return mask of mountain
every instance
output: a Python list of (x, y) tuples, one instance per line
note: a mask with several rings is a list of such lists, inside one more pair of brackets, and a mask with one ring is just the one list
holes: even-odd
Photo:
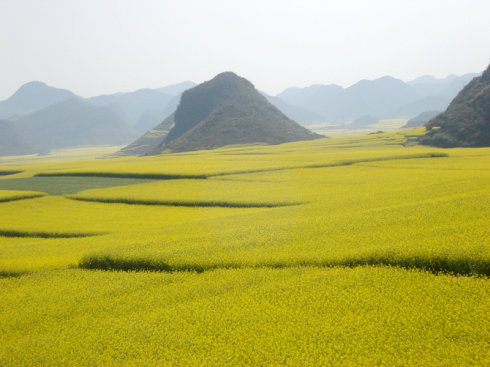
[[(326, 85), (322, 85), (317, 84), (304, 88), (292, 87), (285, 90), (276, 96), (292, 105), (300, 107), (318, 114), (331, 121), (339, 119), (335, 106), (342, 96), (344, 89), (336, 84)], [(336, 116), (328, 116), (333, 113)]]
[(438, 79), (432, 76), (426, 75), (406, 83), (409, 85), (421, 95), (428, 96), (445, 96), (449, 97), (449, 101), (456, 96), (459, 91), (470, 81), (475, 77), (480, 75), (477, 73), (470, 73), (460, 76), (450, 75), (442, 79)]
[(388, 76), (373, 80), (363, 80), (346, 89), (345, 89), (342, 107), (344, 111), (348, 111), (351, 118), (362, 115), (370, 115), (377, 116), (382, 115), (385, 111), (394, 107), (415, 101), (418, 97), (411, 87), (402, 81)]
[[(161, 121), (164, 115), (161, 115), (161, 111), (164, 107), (174, 96), (150, 89), (141, 89), (136, 91), (127, 93), (120, 93), (109, 95), (102, 95), (89, 98), (88, 101), (96, 105), (110, 108), (113, 112), (117, 113), (131, 125), (137, 125), (145, 131), (149, 127), (154, 126), (154, 118), (158, 117), (157, 121)], [(150, 124), (145, 121), (150, 119)]]
[(133, 92), (96, 96), (88, 99), (88, 101), (100, 106), (106, 106), (126, 120), (139, 134), (147, 131), (162, 121), (162, 119), (174, 112), (180, 99), (180, 94), (185, 90), (194, 86), (196, 84), (188, 81), (155, 89), (141, 89)]
[(404, 104), (415, 101), (418, 97), (411, 87), (402, 81), (388, 76), (373, 80), (362, 80), (346, 89), (335, 85), (321, 86), (323, 85), (314, 85), (303, 89), (297, 88), (289, 88), (277, 96), (291, 104), (299, 106), (310, 110), (323, 116), (325, 121), (334, 122), (341, 122), (350, 121), (358, 117), (365, 115), (370, 115), (377, 116), (382, 115), (385, 111), (396, 108)]
[(146, 151), (141, 154), (155, 154), (165, 151), (180, 152), (216, 148), (232, 144), (242, 144), (257, 143), (276, 144), (293, 141), (317, 139), (323, 136), (311, 132), (288, 118), (261, 95), (249, 81), (231, 72), (224, 72), (212, 79), (184, 92), (173, 118), (174, 125), (167, 134), (152, 151)]
[(404, 128), (410, 128), (419, 127), (424, 125), (433, 118), (442, 112), (443, 111), (426, 111), (409, 120), (403, 127)]
[(384, 119), (394, 118), (395, 115), (398, 118), (412, 118), (419, 115), (424, 112), (430, 110), (437, 110), (442, 111), (446, 109), (451, 101), (451, 98), (446, 96), (440, 95), (438, 96), (430, 96), (419, 99), (416, 101), (399, 107), (395, 109), (385, 113), (380, 116)]
[(490, 64), (482, 75), (471, 80), (459, 93), (451, 102), (446, 111), (432, 119), (427, 124), (427, 134), (419, 138), (419, 142), (423, 144), (444, 147), (475, 147), (490, 146)]
[(170, 85), (156, 89), (158, 92), (173, 96), (178, 96), (184, 92), (186, 90), (192, 88), (197, 84), (191, 81), (185, 81), (177, 84)]
[(31, 114), (24, 116), (12, 121), (16, 129), (26, 142), (36, 146), (43, 150), (88, 145), (124, 144), (131, 140), (135, 134), (122, 118), (106, 107), (101, 107), (79, 99), (71, 99), (47, 107)]
[(36, 111), (40, 109), (59, 102), (74, 98), (80, 98), (68, 90), (55, 88), (38, 81), (34, 81), (23, 85), (10, 97), (6, 100), (0, 102), (0, 118), (10, 118), (14, 116), (24, 115)]
[[(70, 91), (51, 87), (41, 82), (31, 82), (24, 85), (8, 99), (0, 102), (0, 117), (14, 123), (7, 126), (7, 122), (2, 123), (2, 138), (0, 152), (16, 154), (48, 151), (55, 148), (89, 144), (122, 144), (151, 129), (176, 110), (182, 92), (196, 84), (188, 81), (182, 83), (171, 85), (156, 89), (142, 89), (132, 92), (98, 96), (86, 99), (77, 96)], [(19, 145), (19, 149), (12, 149), (15, 144)]]
[[(147, 116), (145, 120), (137, 122), (135, 127), (138, 132), (145, 131), (145, 133), (139, 138), (115, 154), (117, 156), (146, 155), (155, 150), (162, 141), (174, 124), (175, 112), (179, 105), (181, 94), (180, 94), (173, 97), (172, 98), (161, 111), (159, 115)], [(162, 122), (158, 116), (160, 115), (167, 116)], [(153, 119), (153, 122), (150, 126), (151, 119)]]
[(440, 80), (430, 76), (424, 76), (407, 83), (389, 76), (385, 76), (374, 80), (363, 80), (345, 89), (336, 85), (314, 85), (304, 88), (289, 88), (276, 96), (292, 105), (306, 109), (322, 116), (324, 121), (337, 123), (351, 121), (364, 115), (370, 115), (379, 119), (402, 118), (410, 118), (428, 110), (444, 110), (455, 96), (468, 81), (477, 74), (466, 74), (460, 77), (452, 75)]
[(182, 93), (178, 95), (173, 97), (165, 106), (162, 110), (163, 116), (168, 116), (174, 113), (177, 109), (179, 105), (181, 98)]
[(26, 143), (15, 127), (13, 123), (9, 121), (0, 120), (0, 156), (9, 155), (17, 155), (30, 154), (38, 152), (38, 149)]
[(266, 92), (259, 91), (270, 103), (276, 107), (285, 115), (292, 120), (297, 122), (302, 125), (307, 125), (321, 122), (325, 119), (321, 115), (297, 106), (295, 106), (285, 101), (278, 97), (271, 96), (265, 93)]
[(123, 156), (146, 155), (156, 150), (157, 148), (173, 126), (174, 122), (175, 114), (172, 113), (162, 122), (151, 130), (147, 132), (142, 136), (130, 144), (126, 146), (114, 155), (116, 156)]

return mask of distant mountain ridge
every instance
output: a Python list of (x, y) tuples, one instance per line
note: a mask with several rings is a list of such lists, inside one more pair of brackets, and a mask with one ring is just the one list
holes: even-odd
[(303, 125), (308, 125), (320, 122), (322, 122), (324, 118), (318, 114), (297, 106), (290, 104), (278, 97), (271, 96), (265, 93), (266, 92), (259, 91), (268, 101), (276, 107), (288, 117), (293, 120)]
[(323, 116), (325, 122), (340, 123), (353, 120), (364, 115), (370, 115), (379, 119), (396, 118), (410, 118), (428, 110), (444, 110), (452, 99), (470, 79), (477, 75), (473, 73), (458, 77), (452, 76), (442, 79), (426, 76), (419, 78), (407, 83), (395, 78), (387, 76), (372, 80), (362, 80), (345, 89), (337, 85), (314, 85), (303, 88), (292, 87), (285, 90), (276, 96), (292, 105), (300, 107)]
[[(84, 145), (96, 145), (125, 144), (157, 124), (176, 109), (182, 91), (196, 83), (185, 82), (164, 87), (157, 90), (143, 89), (134, 92), (100, 96), (84, 99), (69, 91), (52, 87), (40, 82), (33, 82), (22, 85), (8, 100), (0, 102), (0, 113), (10, 117), (2, 125), (3, 137), (0, 142), (0, 155), (45, 153), (52, 149)], [(164, 94), (165, 90), (171, 94)]]
[(126, 143), (132, 139), (134, 133), (124, 120), (108, 108), (98, 106), (80, 99), (70, 99), (47, 107), (28, 115), (18, 118), (12, 122), (24, 140), (29, 144), (37, 147), (44, 151), (54, 149), (86, 145), (117, 145)]
[(36, 81), (23, 84), (9, 99), (0, 102), (0, 118), (6, 119), (27, 114), (56, 103), (69, 99), (76, 98), (80, 98), (70, 91), (64, 89), (60, 89), (48, 86), (44, 83), (37, 81)]
[(142, 133), (150, 129), (171, 113), (175, 111), (176, 105), (175, 100), (177, 97), (177, 104), (181, 93), (187, 89), (195, 86), (195, 83), (187, 81), (180, 83), (171, 85), (155, 89), (141, 89), (133, 92), (121, 93), (91, 97), (87, 100), (100, 106), (105, 106), (111, 109), (122, 117), (140, 133)]

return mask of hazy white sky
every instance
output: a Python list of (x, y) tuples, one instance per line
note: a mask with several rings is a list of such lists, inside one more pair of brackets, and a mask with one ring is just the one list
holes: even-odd
[(486, 0), (330, 0), (317, 1), (261, 0), (0, 0), (0, 76), (0, 100), (7, 98), (24, 82), (39, 80), (56, 87), (65, 88), (85, 97), (99, 94), (158, 87), (187, 80), (202, 82), (223, 71), (231, 70), (248, 79), (259, 89), (275, 95), (288, 86), (305, 86), (317, 83), (347, 86), (361, 79), (373, 79), (387, 74), (406, 81), (427, 73), (441, 78), (451, 73), (458, 74), (483, 71), (490, 61), (490, 1)]

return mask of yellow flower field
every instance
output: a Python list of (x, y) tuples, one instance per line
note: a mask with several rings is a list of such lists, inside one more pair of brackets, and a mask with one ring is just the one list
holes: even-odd
[(4, 331), (0, 337), (0, 365), (452, 365), (489, 365), (490, 316), (488, 278), (490, 271), (490, 148), (446, 149), (403, 145), (416, 130), (268, 146), (237, 146), (208, 151), (135, 158), (48, 160), (15, 159), (15, 166), (2, 165), (2, 170), (21, 172), (0, 178), (0, 189), (18, 181), (26, 191), (0, 190), (0, 323)]
[(488, 280), (457, 277), (386, 268), (324, 269), (304, 267), (288, 269), (260, 269), (218, 270), (199, 274), (183, 272), (169, 274), (161, 273), (138, 273), (67, 270), (39, 273), (17, 279), (0, 279), (3, 295), (0, 300), (3, 333), (0, 337), (0, 365), (92, 366), (97, 365), (153, 366), (158, 365), (208, 366), (227, 365), (269, 365), (312, 366), (327, 365), (370, 366), (374, 365), (435, 366), (489, 365), (489, 289)]

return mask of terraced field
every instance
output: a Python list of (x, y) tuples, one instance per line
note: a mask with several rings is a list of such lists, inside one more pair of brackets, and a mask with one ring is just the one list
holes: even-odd
[(47, 161), (0, 167), (0, 171), (17, 172), (0, 177), (0, 289), (3, 295), (0, 299), (0, 365), (472, 365), (490, 364), (490, 289), (487, 282), (490, 271), (490, 149), (441, 149), (404, 145), (417, 131), (399, 132), (268, 146), (234, 146), (211, 151), (164, 155), (155, 157)]

